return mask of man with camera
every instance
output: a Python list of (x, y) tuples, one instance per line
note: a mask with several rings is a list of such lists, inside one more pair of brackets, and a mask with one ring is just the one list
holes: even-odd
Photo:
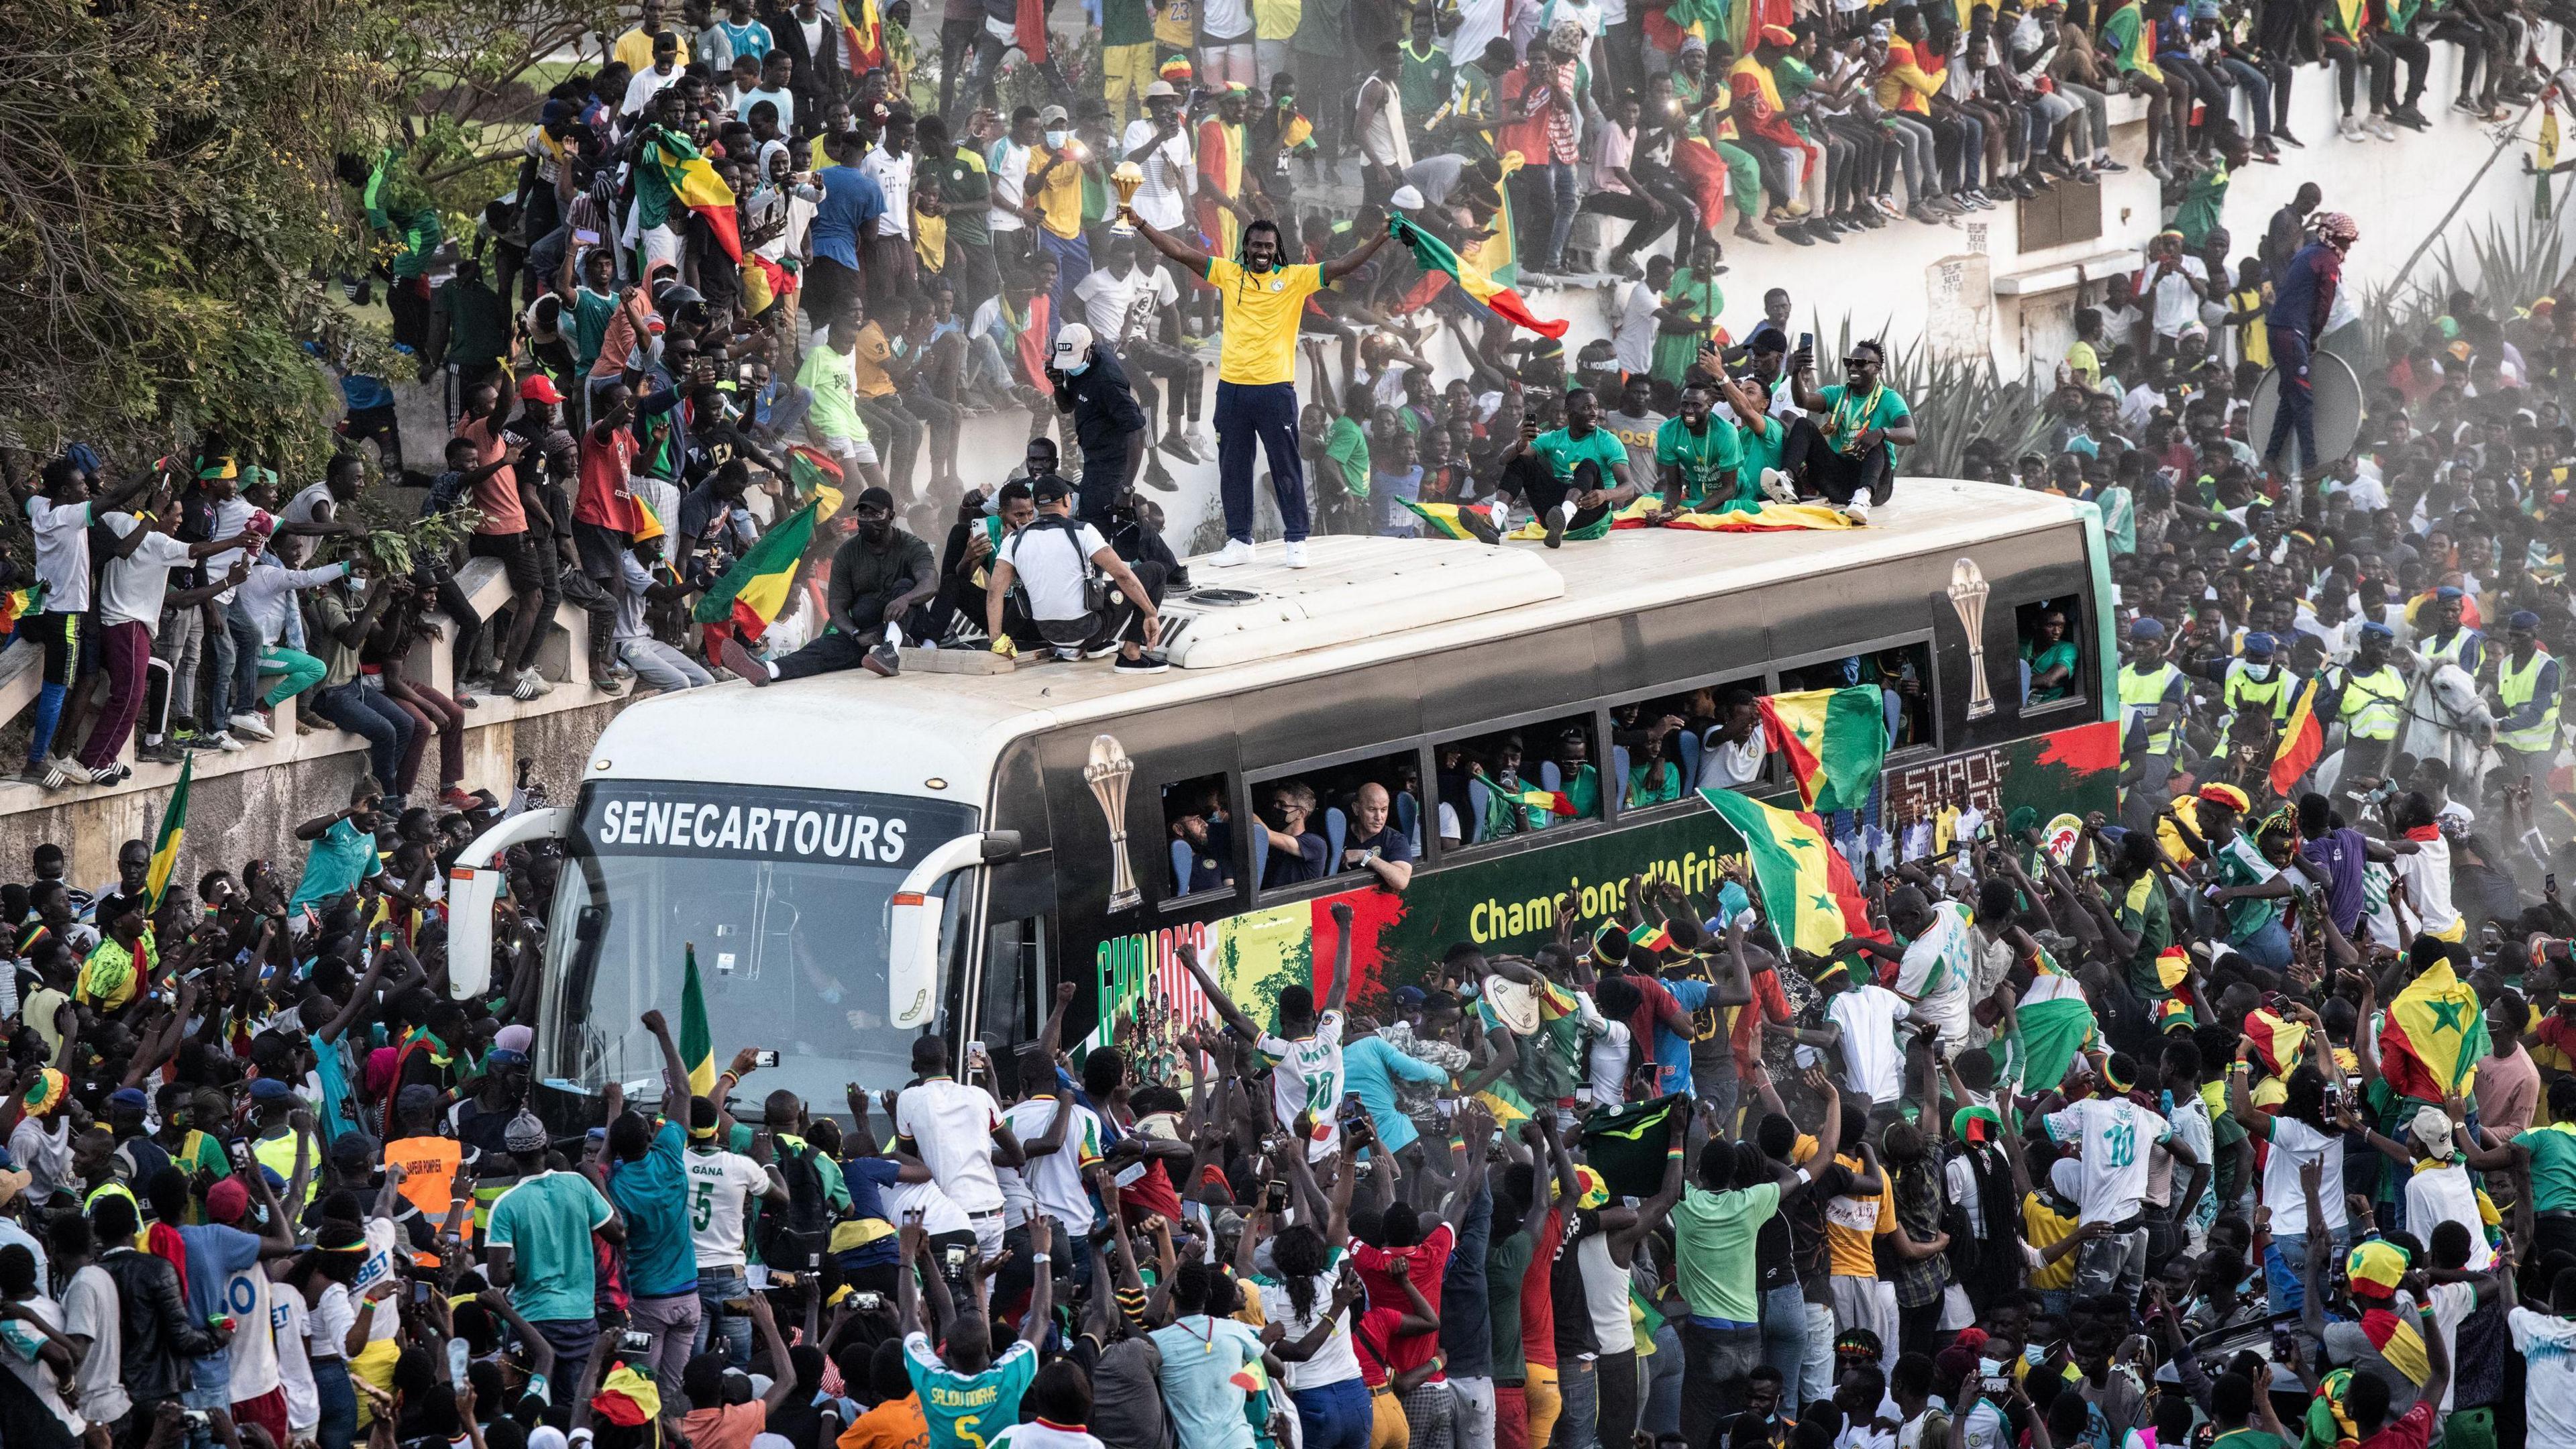
[(1072, 516), (1070, 492), (1061, 479), (1049, 476), (1033, 488), (1037, 519), (999, 544), (987, 587), (986, 621), (996, 654), (1015, 655), (1018, 647), (1005, 628), (1005, 606), (1015, 583), (1019, 585), (1037, 634), (1062, 660), (1118, 655), (1114, 668), (1123, 673), (1157, 673), (1169, 667), (1161, 655), (1150, 652), (1161, 636), (1159, 606), (1166, 578), (1165, 567), (1151, 561), (1129, 564), (1112, 549), (1095, 527)]

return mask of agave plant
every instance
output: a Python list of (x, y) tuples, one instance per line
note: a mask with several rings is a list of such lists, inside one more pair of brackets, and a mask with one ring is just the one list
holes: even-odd
[[(2007, 459), (2016, 456), (2038, 440), (2044, 426), (2045, 390), (2030, 382), (2005, 376), (1988, 355), (1969, 358), (1932, 355), (1920, 340), (1887, 348), (1883, 379), (1907, 399), (1917, 422), (1918, 442), (1906, 452), (1905, 469), (1921, 476), (1957, 476), (1970, 443), (1984, 439)], [(1848, 314), (1836, 326), (1837, 346), (1817, 358), (1820, 384), (1841, 380), (1841, 361), (1856, 338)], [(1821, 316), (1813, 324), (1821, 335)]]

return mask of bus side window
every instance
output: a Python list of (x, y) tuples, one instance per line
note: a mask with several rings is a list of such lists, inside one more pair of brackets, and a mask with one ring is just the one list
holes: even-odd
[(1884, 694), (1890, 752), (1937, 744), (1929, 641), (1918, 641), (1781, 671), (1779, 693), (1789, 693), (1876, 683)]
[(1492, 843), (1588, 819), (1603, 819), (1603, 752), (1589, 715), (1574, 715), (1456, 739), (1435, 746), (1437, 825), (1446, 849)]
[(1169, 899), (1234, 888), (1236, 872), (1231, 797), (1226, 774), (1219, 772), (1165, 786), (1162, 792), (1168, 855)]
[(2023, 709), (2043, 708), (2081, 698), (2083, 688), (2079, 625), (2083, 616), (2080, 599), (2073, 597), (2041, 600), (2019, 606), (2016, 613), (2021, 699)]
[(1256, 850), (1261, 890), (1272, 891), (1331, 876), (1371, 874), (1399, 889), (1404, 872), (1382, 872), (1368, 863), (1373, 859), (1411, 867), (1422, 859), (1419, 767), (1416, 753), (1406, 750), (1340, 764), (1305, 769), (1253, 783), (1253, 802), (1261, 818), (1250, 827), (1262, 833)]
[(1759, 675), (1745, 680), (1708, 685), (1663, 697), (1613, 706), (1609, 773), (1617, 775), (1624, 810), (1646, 809), (1684, 798), (1700, 786), (1740, 789), (1762, 785), (1768, 777), (1767, 750), (1758, 704)]

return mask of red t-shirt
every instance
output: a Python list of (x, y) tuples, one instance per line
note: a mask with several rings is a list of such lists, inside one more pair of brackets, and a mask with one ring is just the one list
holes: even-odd
[(596, 429), (583, 434), (580, 441), (578, 491), (572, 515), (577, 521), (626, 534), (631, 538), (643, 530), (642, 512), (631, 487), (631, 465), (637, 446), (633, 432), (625, 426), (607, 429), (607, 441), (602, 442)]
[[(488, 536), (525, 533), (527, 526), (525, 511), (518, 493), (514, 467), (503, 466), (474, 486), (475, 506), (483, 516), (474, 532)], [(487, 466), (502, 458), (505, 448), (499, 423), (491, 418), (459, 423), (454, 435), (475, 445), (477, 467)]]
[(1754, 1000), (1751, 1006), (1737, 1010), (1730, 1038), (1730, 1046), (1740, 1075), (1748, 1074), (1760, 1066), (1762, 1057), (1762, 1027), (1765, 1021), (1784, 1024), (1791, 1020), (1791, 1012), (1774, 969), (1766, 969), (1750, 974)]
[(1525, 1362), (1554, 1368), (1558, 1365), (1554, 1328), (1554, 1302), (1551, 1287), (1551, 1266), (1564, 1226), (1561, 1207), (1551, 1207), (1522, 1279), (1521, 1305), (1523, 1357)]
[(2433, 1405), (2421, 1399), (2396, 1421), (2362, 1442), (2359, 1449), (2426, 1449), (2433, 1420)]
[(1364, 1383), (1373, 1389), (1386, 1385), (1390, 1376), (1386, 1361), (1398, 1339), (1395, 1327), (1403, 1315), (1397, 1309), (1381, 1307), (1365, 1311), (1359, 1315), (1354, 1326), (1355, 1355), (1361, 1367)]
[[(1447, 1222), (1440, 1221), (1423, 1241), (1405, 1249), (1386, 1249), (1359, 1243), (1352, 1248), (1352, 1261), (1368, 1293), (1373, 1313), (1377, 1307), (1392, 1308), (1400, 1319), (1410, 1302), (1388, 1269), (1388, 1264), (1397, 1257), (1408, 1260), (1411, 1283), (1436, 1310), (1440, 1306), (1446, 1265), (1455, 1248), (1456, 1234)], [(1409, 1335), (1393, 1334), (1390, 1321), (1391, 1342), (1387, 1345), (1389, 1367), (1398, 1372), (1410, 1370), (1427, 1362), (1438, 1349), (1437, 1331)], [(1441, 1382), (1443, 1376), (1436, 1374), (1428, 1381)]]

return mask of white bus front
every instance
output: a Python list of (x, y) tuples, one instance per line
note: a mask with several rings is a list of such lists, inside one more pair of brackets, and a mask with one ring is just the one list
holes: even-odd
[(659, 1008), (678, 1031), (686, 957), (694, 947), (719, 1066), (742, 1046), (776, 1049), (780, 1064), (756, 1078), (757, 1091), (791, 1089), (822, 1111), (838, 1111), (848, 1082), (875, 1089), (907, 1080), (911, 1039), (938, 1022), (964, 891), (949, 892), (954, 872), (1005, 849), (976, 831), (976, 810), (946, 801), (886, 795), (678, 781), (594, 779), (559, 823), (564, 848), (547, 931), (545, 982), (539, 1014), (536, 1077), (551, 1087), (593, 1094), (609, 1081), (659, 1083), (662, 1058), (638, 1018)]

